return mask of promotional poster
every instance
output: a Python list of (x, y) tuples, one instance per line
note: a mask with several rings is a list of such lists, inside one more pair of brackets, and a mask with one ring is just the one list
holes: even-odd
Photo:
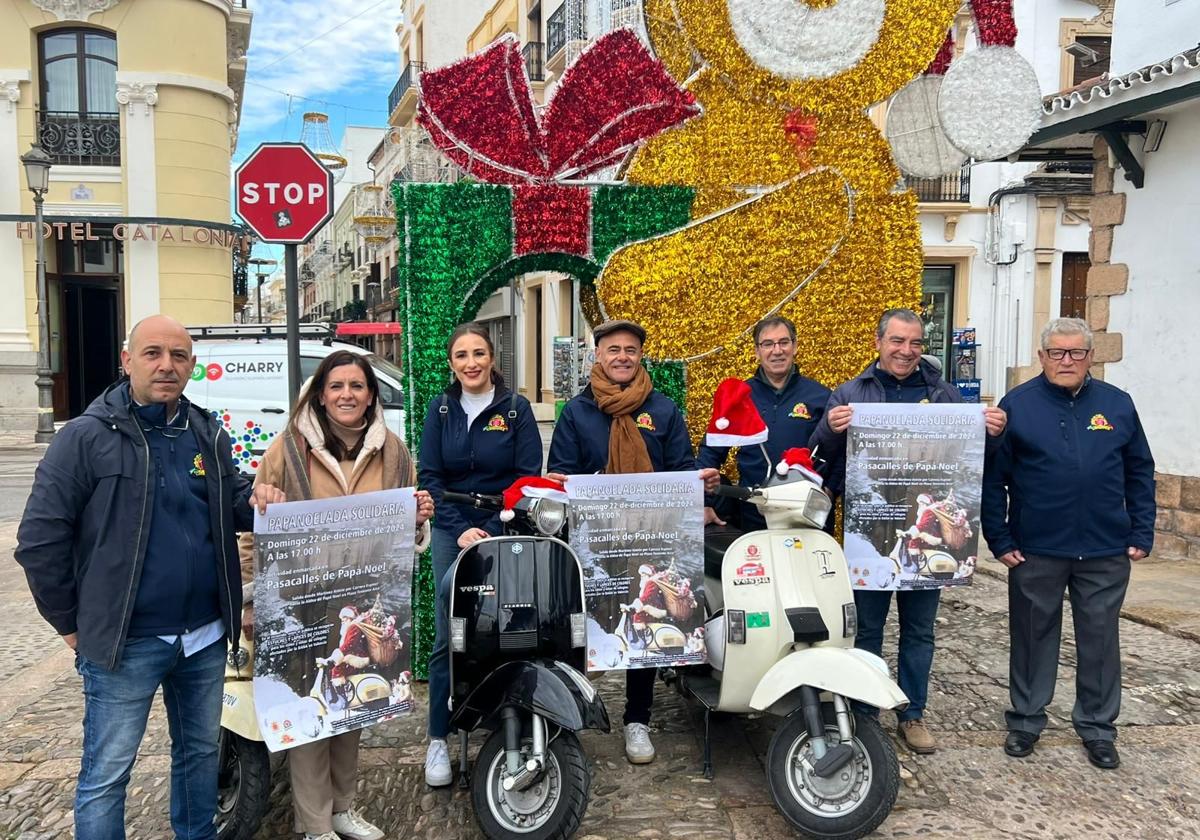
[(413, 708), (410, 665), (411, 613), (411, 583), (414, 553), (416, 504), (414, 487), (333, 498), (269, 505), (267, 515), (255, 514), (255, 656), (253, 685), (256, 715), (267, 746), (274, 752), (361, 728), (405, 714)]
[(587, 625), (588, 671), (698, 664), (706, 661), (702, 612), (693, 593), (703, 584), (703, 484), (694, 471), (615, 475), (572, 475), (566, 484), (570, 502), (570, 541), (582, 564), (589, 617)]
[(982, 406), (955, 404), (855, 404), (848, 434), (844, 526), (844, 547), (853, 587), (860, 589), (890, 590), (932, 588), (969, 584), (976, 565), (986, 430)]

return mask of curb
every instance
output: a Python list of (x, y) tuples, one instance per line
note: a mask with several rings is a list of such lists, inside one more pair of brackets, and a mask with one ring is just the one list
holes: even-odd
[[(1123, 606), (1120, 612), (1121, 618), (1155, 629), (1181, 639), (1193, 642), (1200, 643), (1200, 633), (1195, 632), (1175, 627), (1164, 621), (1140, 613), (1136, 607), (1127, 607)], [(976, 572), (997, 580), (1006, 581), (1008, 572), (977, 565)]]

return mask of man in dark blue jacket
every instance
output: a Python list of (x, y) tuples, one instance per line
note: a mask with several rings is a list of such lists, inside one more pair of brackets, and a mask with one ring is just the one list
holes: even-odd
[[(676, 404), (655, 390), (642, 363), (646, 331), (633, 321), (608, 321), (593, 330), (598, 353), (588, 388), (566, 404), (553, 433), (547, 467), (549, 477), (564, 481), (570, 474), (614, 474), (694, 470), (695, 461), (685, 421)], [(626, 674), (625, 740), (627, 757), (632, 764), (651, 763), (656, 755), (648, 733), (656, 669), (630, 669)], [(714, 468), (700, 471), (709, 491), (717, 485), (720, 476)]]
[[(765, 482), (784, 451), (790, 448), (808, 446), (810, 436), (823, 415), (831, 393), (825, 386), (800, 374), (795, 366), (796, 344), (796, 329), (793, 322), (781, 316), (771, 316), (758, 322), (753, 329), (753, 339), (759, 364), (754, 376), (746, 380), (750, 387), (751, 398), (768, 429), (768, 440), (760, 446), (739, 446), (736, 460), (740, 483), (756, 485)], [(738, 524), (745, 532), (767, 527), (758, 506), (742, 501), (735, 510), (741, 516)], [(698, 466), (720, 468), (726, 461), (730, 448), (701, 444), (696, 461)], [(711, 507), (706, 509), (706, 522), (725, 524)]]
[(983, 491), (982, 530), (993, 553), (1009, 569), (1010, 651), (1010, 710), (1005, 714), (1009, 731), (1004, 750), (1013, 757), (1029, 756), (1046, 722), (1045, 706), (1053, 699), (1058, 665), (1064, 588), (1070, 595), (1078, 658), (1073, 723), (1093, 765), (1107, 770), (1119, 766), (1114, 722), (1120, 711), (1121, 672), (1118, 621), (1133, 562), (1151, 553), (1156, 512), (1154, 462), (1133, 402), (1127, 393), (1089, 376), (1093, 335), (1085, 322), (1071, 317), (1052, 320), (1042, 332), (1039, 356), (1044, 373), (1007, 393), (1000, 404), (1012, 417), (1003, 443), (988, 459)]
[(161, 685), (172, 738), (171, 823), (177, 839), (206, 840), (217, 837), (213, 823), (217, 802), (217, 748), (227, 639), (236, 639), (240, 630), (241, 588), (236, 532), (252, 528), (252, 507), (285, 500), (281, 491), (266, 484), (256, 489), (233, 466), (230, 438), (208, 413), (181, 396), (195, 363), (188, 332), (174, 319), (156, 315), (137, 323), (121, 356), (129, 381), (113, 385), (55, 437), (39, 466), (19, 529), (16, 559), (23, 566), (39, 612), (76, 652), (76, 667), (83, 679), (85, 699), (83, 755), (75, 802), (75, 836), (80, 840), (124, 838), (124, 793), (156, 692)]
[[(843, 494), (845, 483), (846, 434), (852, 418), (851, 403), (962, 403), (962, 398), (956, 387), (944, 380), (937, 369), (921, 357), (924, 349), (923, 322), (911, 309), (892, 309), (883, 313), (876, 334), (876, 347), (880, 356), (857, 377), (839, 386), (832, 394), (826, 412), (810, 440), (828, 489), (836, 495)], [(911, 703), (897, 714), (900, 735), (915, 753), (933, 753), (937, 742), (922, 721), (935, 647), (935, 625), (941, 589), (896, 591), (899, 624), (898, 683)], [(854, 590), (858, 616), (856, 647), (881, 656), (884, 628), (892, 597), (892, 591)], [(1004, 432), (1005, 412), (991, 407), (984, 409), (989, 442)]]

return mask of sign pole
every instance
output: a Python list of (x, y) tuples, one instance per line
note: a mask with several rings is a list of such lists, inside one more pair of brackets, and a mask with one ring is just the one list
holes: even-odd
[(302, 382), (299, 349), (299, 294), (297, 245), (288, 243), (285, 247), (285, 293), (287, 326), (286, 331), (289, 394), (289, 405), (295, 407)]

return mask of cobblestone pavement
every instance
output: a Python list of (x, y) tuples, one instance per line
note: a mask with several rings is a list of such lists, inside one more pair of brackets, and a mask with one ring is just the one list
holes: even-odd
[[(882, 838), (1142, 838), (1195, 840), (1200, 828), (1200, 644), (1130, 620), (1122, 623), (1124, 691), (1120, 736), (1123, 766), (1113, 773), (1092, 769), (1070, 727), (1075, 656), (1074, 642), (1064, 639), (1057, 692), (1047, 730), (1032, 757), (1017, 761), (1002, 754), (1008, 647), (1004, 582), (981, 574), (973, 587), (945, 593), (927, 720), (941, 744), (935, 756), (915, 756), (900, 746), (903, 782), (895, 811), (874, 836)], [(594, 766), (592, 798), (580, 836), (584, 840), (679, 837), (700, 840), (751, 840), (794, 837), (770, 802), (762, 770), (773, 721), (725, 719), (714, 727), (715, 781), (701, 777), (700, 717), (670, 687), (659, 684), (653, 732), (659, 759), (647, 768), (626, 764), (619, 734), (587, 733), (582, 740)], [(17, 515), (0, 508), (0, 690), (0, 839), (38, 840), (70, 837), (71, 802), (81, 749), (82, 697), (71, 654), (35, 613), (19, 568), (12, 561)], [(395, 839), (479, 840), (468, 795), (452, 789), (433, 791), (423, 786), (423, 715), (374, 728), (365, 737), (359, 779), (361, 807)], [(164, 715), (156, 708), (128, 791), (128, 837), (161, 840), (170, 836), (167, 813), (169, 755)], [(286, 767), (276, 771), (272, 808), (258, 840), (292, 837)], [(624, 696), (620, 676), (607, 676), (599, 683), (613, 720), (619, 720)], [(0, 468), (4, 496), (27, 491), (26, 470)]]

